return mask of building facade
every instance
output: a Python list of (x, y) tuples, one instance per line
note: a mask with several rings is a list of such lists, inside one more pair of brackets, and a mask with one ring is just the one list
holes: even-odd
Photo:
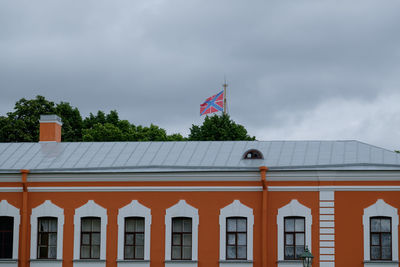
[(57, 116), (42, 116), (40, 143), (0, 143), (0, 266), (120, 267), (125, 266), (148, 267), (270, 267), (302, 266), (299, 257), (306, 245), (315, 257), (313, 265), (322, 267), (341, 266), (399, 266), (398, 257), (400, 190), (400, 158), (397, 153), (356, 141), (159, 142), (115, 142), (99, 143), (93, 142), (71, 143), (60, 142), (61, 122)]

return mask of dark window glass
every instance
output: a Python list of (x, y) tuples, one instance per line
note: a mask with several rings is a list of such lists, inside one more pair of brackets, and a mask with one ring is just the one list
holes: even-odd
[(392, 244), (391, 221), (391, 217), (370, 217), (370, 256), (371, 260), (392, 260)]
[(57, 218), (47, 217), (39, 217), (38, 220), (38, 226), (37, 255), (38, 259), (55, 259), (57, 255)]
[(226, 219), (226, 259), (233, 260), (243, 260), (247, 259), (247, 218), (239, 217), (230, 217)]
[(171, 260), (192, 260), (192, 219), (184, 217), (177, 217), (172, 219), (172, 238), (171, 236), (172, 241)]
[(81, 240), (80, 259), (100, 259), (100, 240), (101, 226), (101, 222), (100, 218), (96, 217), (85, 217), (81, 219)]
[(13, 242), (13, 232), (14, 218), (12, 217), (4, 216), (0, 216), (0, 259), (10, 259), (12, 258)]
[(140, 217), (129, 217), (125, 219), (125, 225), (124, 258), (129, 259), (144, 260), (144, 218)]
[(305, 246), (305, 217), (285, 217), (284, 220), (284, 260), (300, 260), (300, 255), (304, 252)]

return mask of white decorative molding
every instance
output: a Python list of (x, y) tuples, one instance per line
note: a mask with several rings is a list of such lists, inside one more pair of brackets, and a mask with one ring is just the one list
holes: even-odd
[[(370, 217), (380, 216), (391, 217), (392, 225), (392, 258), (393, 266), (398, 266), (398, 229), (399, 219), (398, 210), (385, 202), (383, 199), (377, 199), (376, 203), (364, 209), (363, 219), (364, 255), (364, 266), (377, 266), (377, 261), (370, 261)], [(390, 263), (390, 261), (385, 261)]]
[[(253, 232), (254, 218), (253, 209), (243, 204), (239, 200), (235, 200), (231, 203), (220, 210), (219, 220), (220, 230), (220, 266), (238, 266), (243, 263), (246, 266), (253, 266)], [(226, 260), (226, 219), (229, 217), (243, 217), (247, 218), (247, 261), (242, 261)]]
[[(13, 217), (14, 224), (13, 225), (13, 245), (12, 260), (17, 260), (18, 258), (18, 251), (19, 235), (20, 215), (19, 209), (8, 203), (7, 200), (1, 200), (0, 203), (0, 216), (6, 216)], [(17, 266), (18, 263), (9, 263), (11, 264), (15, 264), (11, 266)]]
[(23, 188), (21, 187), (0, 187), (0, 192), (22, 192), (23, 190)]
[[(57, 251), (56, 260), (63, 260), (63, 236), (64, 214), (64, 210), (51, 202), (50, 200), (46, 200), (45, 202), (35, 208), (32, 209), (31, 220), (31, 241), (30, 256), (32, 260), (37, 259), (37, 251), (38, 223), (38, 217), (53, 217), (57, 218)], [(36, 266), (42, 266), (42, 261), (31, 261), (31, 267)], [(52, 261), (53, 266), (61, 266), (63, 262)], [(45, 260), (46, 263), (52, 260)]]
[(220, 192), (224, 191), (228, 192), (243, 191), (262, 191), (262, 186), (128, 186), (124, 187), (118, 186), (87, 186), (65, 187), (59, 187), (29, 187), (28, 190), (30, 192), (178, 192), (182, 191), (197, 192), (213, 192), (215, 191)]
[[(286, 262), (288, 262), (284, 260), (284, 217), (300, 216), (305, 218), (305, 245), (309, 247), (310, 253), (312, 248), (311, 237), (311, 232), (312, 220), (311, 209), (299, 203), (297, 199), (292, 199), (288, 204), (278, 209), (277, 220), (277, 231), (278, 239), (277, 237), (278, 245), (277, 243), (278, 255), (278, 266), (285, 266)], [(296, 264), (290, 266), (302, 266), (302, 262), (299, 262), (300, 265)]]
[[(117, 265), (120, 266), (130, 265), (131, 266), (150, 266), (150, 241), (151, 227), (151, 210), (145, 206), (141, 204), (136, 200), (132, 200), (132, 202), (125, 206), (119, 209), (118, 216), (118, 248)], [(143, 217), (145, 221), (144, 236), (144, 260), (142, 261), (135, 260), (135, 261), (128, 260), (124, 262), (124, 240), (125, 218), (128, 217)]]
[[(174, 265), (180, 264), (180, 266), (187, 266), (181, 264), (185, 263), (188, 266), (197, 266), (198, 254), (198, 230), (199, 220), (198, 209), (197, 209), (190, 205), (184, 200), (180, 200), (179, 202), (166, 210), (165, 221), (165, 262), (166, 260), (165, 266)], [(192, 218), (192, 261), (171, 261), (171, 240), (172, 224), (171, 222), (173, 217), (187, 217)]]
[(268, 187), (268, 191), (400, 191), (400, 186), (393, 186), (387, 185), (389, 186), (270, 186)]
[[(107, 210), (94, 202), (93, 200), (89, 200), (87, 203), (80, 207), (75, 210), (74, 221), (74, 251), (73, 255), (74, 263), (74, 267), (91, 266), (105, 266), (106, 254), (106, 248), (107, 216)], [(91, 260), (80, 260), (80, 246), (81, 218), (84, 217), (99, 217), (101, 220), (101, 232), (100, 236), (101, 240), (100, 245), (100, 259), (98, 260), (95, 259)]]

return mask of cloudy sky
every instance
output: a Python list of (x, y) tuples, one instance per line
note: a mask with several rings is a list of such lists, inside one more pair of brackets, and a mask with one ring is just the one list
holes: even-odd
[(32, 98), (39, 94), (54, 102), (65, 101), (78, 108), (85, 117), (91, 112), (117, 110), (122, 118), (136, 124), (148, 125), (153, 123), (166, 129), (169, 133), (180, 132), (187, 136), (191, 124), (200, 124), (199, 105), (206, 98), (220, 91), (225, 75), (228, 81), (228, 111), (232, 118), (243, 125), (260, 140), (327, 140), (354, 139), (391, 149), (400, 149), (400, 2), (396, 0), (275, 0), (211, 0), (205, 0), (65, 1), (43, 0), (34, 1), (0, 0), (0, 116), (12, 110), (16, 101), (21, 98)]

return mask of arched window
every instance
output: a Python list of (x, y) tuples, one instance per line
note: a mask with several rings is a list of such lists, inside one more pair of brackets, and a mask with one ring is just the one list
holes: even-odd
[(243, 159), (263, 159), (263, 155), (262, 154), (259, 150), (253, 149), (246, 151), (243, 156)]

